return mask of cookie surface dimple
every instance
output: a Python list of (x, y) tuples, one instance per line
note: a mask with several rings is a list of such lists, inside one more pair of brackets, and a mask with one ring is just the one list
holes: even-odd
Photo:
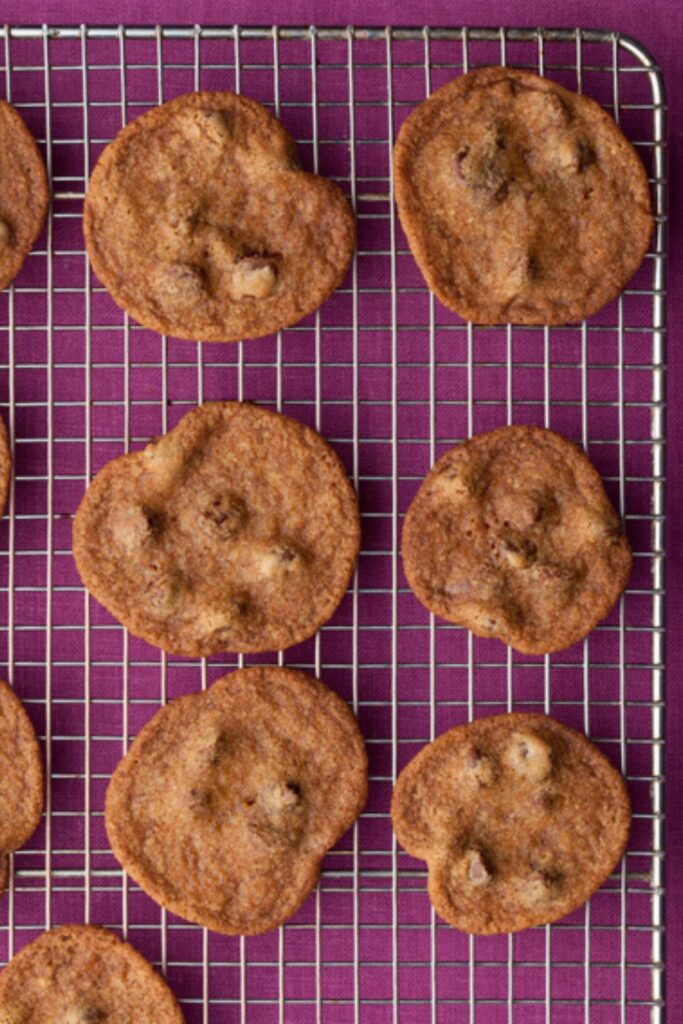
[(429, 610), (484, 637), (496, 637), (523, 653), (541, 654), (563, 649), (583, 638), (612, 608), (627, 584), (631, 566), (630, 546), (597, 472), (581, 449), (555, 432), (528, 426), (509, 426), (476, 436), (446, 453), (429, 472), (407, 512), (402, 537), (403, 567), (413, 592)]
[(411, 113), (401, 127), (394, 152), (395, 187), (399, 216), (414, 256), (430, 288), (445, 305), (467, 319), (482, 323), (562, 324), (582, 319), (616, 298), (636, 271), (648, 248), (653, 222), (647, 175), (639, 157), (612, 119), (597, 103), (527, 71), (488, 66), (468, 73), (443, 86)]
[(134, 948), (103, 928), (83, 925), (68, 925), (48, 931), (23, 948), (0, 974), (0, 1023), (5, 1024), (183, 1024), (184, 1018), (172, 992), (162, 978)]
[(7, 855), (18, 849), (28, 841), (38, 826), (42, 812), (44, 791), (42, 761), (38, 741), (31, 722), (23, 706), (11, 687), (0, 680), (0, 896), (4, 890), (7, 880)]
[[(581, 905), (606, 880), (623, 854), (630, 828), (630, 804), (624, 780), (594, 745), (578, 732), (543, 714), (512, 713), (485, 718), (452, 729), (422, 749), (400, 774), (392, 798), (392, 821), (399, 841), (409, 854), (427, 862), (429, 896), (439, 915), (456, 928), (477, 934), (508, 932), (555, 921)], [(479, 770), (483, 760), (492, 767), (483, 786)]]
[(0, 100), (0, 289), (4, 289), (17, 275), (40, 233), (44, 223), (49, 203), (49, 192), (44, 161), (35, 141), (19, 113), (4, 100)]
[(92, 266), (116, 302), (143, 324), (161, 332), (192, 340), (231, 341), (262, 336), (295, 323), (318, 308), (342, 282), (355, 245), (355, 221), (348, 201), (337, 184), (299, 168), (295, 144), (283, 126), (261, 104), (229, 92), (198, 92), (181, 96), (151, 110), (126, 126), (103, 152), (91, 176), (84, 212), (85, 239)]
[(206, 403), (185, 416), (174, 430), (142, 451), (120, 457), (104, 467), (91, 484), (75, 517), (73, 550), (79, 571), (88, 589), (106, 608), (135, 634), (164, 649), (185, 656), (202, 656), (225, 650), (251, 652), (286, 648), (312, 635), (334, 613), (347, 588), (359, 550), (360, 526), (356, 495), (336, 454), (316, 432), (289, 418), (246, 403)]
[(322, 683), (294, 670), (272, 666), (239, 670), (215, 682), (207, 691), (179, 699), (161, 709), (139, 735), (114, 774), (107, 793), (105, 819), (112, 850), (123, 866), (154, 900), (181, 916), (226, 934), (257, 934), (278, 926), (295, 912), (316, 884), (323, 856), (360, 814), (367, 793), (367, 755), (356, 720), (347, 705)]

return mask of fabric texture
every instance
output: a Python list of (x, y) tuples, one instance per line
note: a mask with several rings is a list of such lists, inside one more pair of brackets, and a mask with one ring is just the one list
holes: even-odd
[(667, 620), (671, 625), (667, 646), (667, 839), (667, 1022), (683, 1019), (683, 831), (680, 794), (683, 783), (683, 703), (678, 699), (681, 671), (681, 620), (683, 616), (683, 519), (678, 512), (683, 486), (683, 447), (678, 440), (683, 428), (683, 405), (677, 398), (683, 387), (683, 258), (683, 196), (677, 185), (683, 173), (683, 7), (678, 0), (656, 0), (644, 6), (640, 0), (605, 0), (599, 5), (592, 1), (551, 0), (543, 5), (526, 0), (514, 3), (495, 0), (462, 0), (458, 3), (403, 0), (400, 6), (388, 0), (377, 0), (370, 6), (357, 0), (328, 0), (324, 4), (313, 0), (262, 0), (257, 4), (220, 0), (188, 4), (179, 0), (150, 0), (145, 5), (129, 0), (57, 0), (18, 7), (9, 0), (0, 0), (0, 19), (3, 23), (102, 24), (196, 23), (207, 24), (361, 24), (457, 25), (534, 25), (613, 29), (636, 38), (650, 50), (663, 70), (669, 107), (669, 231), (668, 379)]

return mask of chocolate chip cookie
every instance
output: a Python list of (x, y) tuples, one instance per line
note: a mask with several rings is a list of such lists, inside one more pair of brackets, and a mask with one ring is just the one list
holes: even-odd
[(66, 925), (47, 932), (23, 948), (0, 974), (0, 1024), (139, 1024), (183, 1024), (184, 1018), (173, 994), (163, 979), (134, 948), (103, 928), (84, 925)]
[(409, 115), (399, 132), (394, 155), (395, 192), (400, 218), (414, 256), (428, 284), (443, 304), (467, 319), (481, 323), (562, 324), (586, 318), (616, 297), (640, 265), (649, 245), (653, 224), (647, 175), (637, 153), (608, 114), (597, 103), (527, 71), (488, 66), (463, 75), (440, 88)]
[(630, 804), (624, 780), (598, 749), (581, 734), (544, 714), (512, 713), (485, 718), (453, 728), (422, 749), (400, 774), (392, 797), (392, 819), (397, 838), (411, 856), (427, 861), (429, 896), (438, 914), (457, 929), (477, 934), (508, 932), (554, 921), (582, 905), (608, 877), (624, 853), (630, 826)]
[(0, 289), (4, 289), (17, 275), (40, 233), (46, 217), (49, 203), (49, 192), (44, 162), (36, 143), (19, 113), (4, 100), (0, 100)]
[(207, 691), (186, 696), (162, 708), (138, 736), (113, 775), (106, 797), (105, 823), (114, 854), (131, 876), (154, 900), (180, 916), (226, 934), (257, 934), (274, 928), (292, 916), (317, 883), (323, 856), (358, 817), (367, 796), (367, 756), (356, 720), (345, 702), (320, 682), (292, 669), (265, 666), (239, 670), (218, 680)]
[(318, 308), (341, 283), (354, 252), (355, 222), (348, 200), (336, 183), (301, 170), (295, 144), (281, 123), (257, 102), (228, 92), (199, 92), (181, 96), (151, 110), (126, 126), (103, 152), (93, 172), (85, 203), (84, 222), (86, 245), (93, 268), (116, 302), (144, 325), (181, 338), (214, 341), (231, 341), (262, 336), (295, 323)]
[(4, 420), (0, 416), (0, 516), (4, 513), (10, 488), (11, 479), (12, 463), (11, 453), (8, 435)]
[(187, 414), (173, 431), (139, 451), (119, 457), (105, 466), (92, 482), (78, 510), (74, 526), (73, 551), (82, 580), (93, 595), (134, 634), (174, 654), (202, 657), (220, 651), (254, 652), (286, 648), (312, 635), (334, 613), (348, 586), (359, 550), (360, 526), (356, 496), (337, 455), (315, 431), (287, 417), (247, 403), (209, 402)]
[(419, 600), (432, 612), (471, 630), (478, 636), (498, 638), (523, 653), (540, 654), (565, 649), (585, 636), (613, 607), (628, 582), (632, 556), (622, 525), (606, 494), (599, 475), (581, 449), (558, 434), (536, 427), (519, 425), (500, 428), (450, 449), (430, 471), (407, 512), (402, 540), (404, 570), (409, 583)]
[(41, 754), (37, 738), (31, 722), (23, 706), (11, 687), (0, 680), (0, 896), (5, 889), (8, 878), (8, 855), (18, 849), (28, 841), (38, 826), (43, 808), (44, 786)]

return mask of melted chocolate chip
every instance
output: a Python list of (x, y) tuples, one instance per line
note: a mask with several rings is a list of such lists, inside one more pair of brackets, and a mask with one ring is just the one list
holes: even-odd
[(578, 145), (578, 168), (579, 172), (585, 171), (587, 167), (597, 162), (597, 157), (594, 148), (588, 143), (582, 140), (579, 140)]

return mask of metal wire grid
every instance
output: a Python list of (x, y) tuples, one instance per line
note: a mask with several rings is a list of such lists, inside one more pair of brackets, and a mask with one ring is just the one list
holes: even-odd
[[(166, 973), (190, 1021), (452, 1021), (658, 1021), (662, 1016), (664, 310), (665, 112), (662, 80), (651, 58), (635, 41), (607, 33), (520, 30), (196, 28), (4, 28), (4, 94), (22, 110), (44, 147), (55, 195), (47, 234), (18, 281), (1, 299), (0, 359), (17, 469), (2, 534), (3, 641), (9, 673), (44, 737), (48, 785), (44, 829), (14, 859), (13, 881), (0, 909), (0, 959), (6, 960), (35, 933), (66, 920), (94, 921), (120, 930)], [(69, 522), (85, 485), (106, 459), (167, 429), (193, 404), (214, 397), (252, 398), (297, 416), (321, 430), (338, 448), (362, 497), (365, 543), (354, 585), (337, 617), (313, 640), (277, 658), (319, 674), (352, 702), (368, 740), (371, 757), (371, 801), (360, 823), (327, 859), (320, 887), (295, 919), (274, 935), (244, 941), (214, 936), (161, 912), (117, 869), (102, 829), (102, 802), (107, 779), (128, 741), (164, 700), (205, 685), (237, 662), (225, 656), (201, 663), (167, 658), (129, 636), (84, 594), (72, 567)], [(658, 226), (646, 265), (617, 304), (577, 329), (485, 329), (463, 324), (436, 304), (416, 272), (393, 213), (390, 151), (400, 119), (434, 86), (480, 63), (526, 65), (597, 97), (620, 119), (650, 169)], [(235, 88), (271, 105), (299, 139), (305, 164), (342, 182), (359, 214), (359, 246), (347, 284), (317, 315), (271, 339), (238, 346), (196, 346), (154, 336), (119, 313), (90, 273), (80, 237), (80, 206), (92, 161), (121, 124), (156, 102), (196, 87)], [(425, 868), (398, 850), (387, 819), (388, 796), (399, 768), (422, 744), (457, 721), (511, 707), (544, 709), (590, 733), (628, 776), (636, 812), (633, 840), (622, 867), (588, 907), (555, 926), (508, 937), (469, 939), (438, 923), (424, 894)], [(578, 649), (545, 659), (524, 658), (425, 615), (404, 585), (398, 554), (401, 515), (427, 468), (445, 447), (479, 430), (513, 420), (546, 423), (584, 442), (625, 516), (636, 555), (634, 576), (621, 608)]]

